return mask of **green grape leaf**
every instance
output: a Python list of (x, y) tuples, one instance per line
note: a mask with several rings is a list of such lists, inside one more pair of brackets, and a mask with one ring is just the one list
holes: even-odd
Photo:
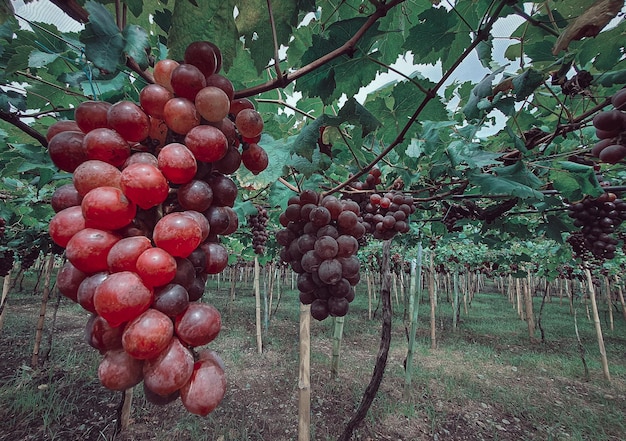
[(46, 66), (59, 58), (59, 54), (54, 53), (50, 53), (34, 50), (29, 55), (28, 61), (29, 67), (34, 68), (38, 68)]
[(468, 120), (480, 118), (483, 113), (481, 110), (480, 105), (481, 101), (486, 98), (492, 96), (493, 92), (493, 81), (495, 80), (496, 76), (503, 72), (506, 66), (503, 66), (484, 77), (480, 82), (475, 85), (471, 91), (470, 96), (462, 111)]
[(562, 197), (570, 201), (576, 201), (581, 199), (586, 195), (590, 195), (595, 197), (605, 192), (600, 186), (595, 175), (593, 167), (569, 161), (560, 161), (555, 163), (550, 172), (549, 177), (552, 182), (552, 186), (562, 194)]
[(170, 30), (172, 18), (172, 11), (168, 9), (161, 10), (156, 10), (154, 14), (154, 21), (159, 27), (159, 28), (165, 32), (167, 32)]
[(596, 78), (595, 82), (605, 87), (611, 87), (615, 85), (622, 85), (626, 83), (626, 69), (622, 70), (605, 72)]
[(171, 26), (168, 35), (169, 57), (173, 59), (183, 59), (185, 49), (190, 43), (200, 40), (210, 41), (217, 45), (222, 53), (223, 69), (227, 72), (231, 67), (236, 51), (236, 46), (240, 44), (239, 37), (233, 14), (234, 5), (233, 0), (229, 0), (218, 2), (211, 0), (198, 0), (197, 6), (187, 1), (177, 1), (172, 12)]
[(85, 55), (90, 60), (99, 68), (108, 72), (113, 72), (117, 70), (117, 65), (123, 61), (123, 57), (125, 46), (124, 37), (118, 28), (114, 19), (110, 12), (101, 4), (91, 0), (85, 3), (85, 8), (89, 13), (89, 20), (80, 36), (80, 41), (85, 44)]
[(263, 171), (256, 175), (252, 174), (242, 165), (235, 174), (239, 182), (241, 187), (250, 190), (258, 190), (269, 186), (280, 178), (283, 174), (283, 168), (290, 160), (290, 152), (287, 146), (291, 140), (278, 139), (274, 139), (264, 133), (259, 143), (266, 152), (268, 156), (268, 167)]
[[(410, 30), (402, 48), (413, 52), (416, 60), (420, 63), (429, 64), (434, 64), (441, 60), (444, 71), (450, 67), (471, 41), (469, 30), (464, 22), (459, 19), (457, 11), (448, 11), (444, 8), (429, 8), (419, 14), (417, 22)], [(474, 21), (476, 12), (469, 8), (468, 15), (463, 18)]]
[(361, 132), (363, 137), (375, 130), (380, 126), (380, 122), (364, 107), (352, 98), (345, 103), (336, 116), (331, 116), (327, 114), (323, 114), (314, 121), (308, 124), (301, 130), (300, 134), (293, 143), (293, 152), (311, 162), (314, 152), (319, 151), (318, 144), (321, 129), (327, 126), (338, 127), (342, 124), (347, 122), (357, 126), (361, 126)]
[(329, 157), (315, 150), (310, 160), (296, 154), (292, 155), (289, 165), (302, 174), (307, 178), (308, 178), (317, 173), (322, 173), (329, 168), (331, 161)]
[(18, 71), (28, 69), (29, 65), (29, 54), (34, 49), (30, 46), (16, 46), (15, 49), (15, 53), (10, 57), (4, 70), (4, 74), (7, 75), (12, 74)]
[(531, 68), (526, 70), (521, 74), (512, 79), (513, 86), (515, 93), (515, 98), (519, 101), (523, 101), (529, 96), (545, 81), (546, 77), (543, 73)]
[(136, 61), (141, 69), (146, 69), (148, 66), (148, 58), (147, 56), (151, 46), (150, 45), (149, 36), (146, 30), (136, 25), (127, 25), (123, 32), (125, 42), (124, 51), (127, 55)]
[(21, 111), (27, 110), (26, 99), (24, 95), (17, 92), (18, 91), (10, 90), (6, 91), (2, 89), (0, 92), (2, 97), (6, 100), (6, 112), (9, 108), (8, 106), (9, 104), (13, 106), (17, 109)]
[(141, 0), (123, 0), (123, 3), (127, 5), (128, 8), (135, 17), (139, 17), (141, 14), (143, 10), (143, 1)]
[(476, 50), (479, 60), (482, 66), (486, 68), (490, 68), (493, 60), (492, 54), (493, 50), (493, 36), (489, 34), (489, 38), (486, 41), (482, 40), (477, 44)]
[[(273, 30), (269, 23), (269, 16), (266, 0), (246, 0), (236, 2), (239, 13), (235, 19), (239, 33), (245, 38), (245, 44), (252, 56), (257, 73), (261, 73), (274, 57), (274, 41)], [(314, 2), (305, 2), (309, 5), (291, 0), (273, 0), (272, 5), (272, 12), (275, 26), (276, 42), (279, 45), (289, 46), (291, 37), (293, 33), (293, 29), (297, 27), (302, 6), (307, 6), (304, 12), (314, 11)]]
[[(355, 51), (351, 56), (343, 55), (327, 63), (301, 78), (296, 83), (296, 89), (311, 97), (319, 96), (324, 103), (328, 104), (337, 99), (344, 93), (348, 96), (353, 96), (364, 86), (373, 81), (380, 67), (371, 61), (376, 55), (368, 55), (371, 46), (380, 32), (377, 24), (369, 28), (356, 45)], [(333, 23), (328, 29), (328, 37), (313, 34), (311, 47), (302, 54), (301, 63), (305, 65), (316, 60), (338, 48), (354, 35), (364, 24), (366, 20), (363, 16)]]
[(555, 241), (559, 243), (563, 243), (563, 233), (569, 230), (567, 225), (562, 219), (557, 216), (551, 215), (546, 215), (546, 222), (543, 224), (546, 237)]
[(94, 98), (92, 99), (108, 100), (113, 97), (118, 97), (123, 96), (125, 89), (129, 87), (128, 77), (125, 73), (121, 72), (114, 77), (109, 79), (95, 80), (87, 80), (80, 83), (80, 87), (85, 95)]
[(471, 182), (479, 186), (484, 194), (491, 195), (498, 194), (516, 196), (523, 199), (534, 198), (539, 200), (543, 200), (543, 194), (535, 189), (539, 187), (542, 183), (532, 172), (528, 170), (521, 160), (512, 165), (492, 169), (493, 174), (481, 173), (476, 172), (468, 174), (468, 177)]
[(487, 152), (481, 149), (479, 144), (469, 143), (464, 140), (455, 140), (449, 144), (446, 150), (452, 164), (455, 167), (461, 164), (466, 164), (471, 168), (478, 169), (499, 163), (498, 159), (502, 155), (499, 153), (495, 153)]
[(4, 0), (0, 1), (0, 24), (1, 24), (5, 23), (8, 19), (14, 17), (15, 12), (11, 1), (9, 0)]

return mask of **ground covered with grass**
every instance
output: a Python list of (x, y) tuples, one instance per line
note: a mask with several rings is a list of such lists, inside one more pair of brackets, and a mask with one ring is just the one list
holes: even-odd
[[(556, 298), (544, 306), (541, 322), (546, 340), (529, 341), (526, 323), (520, 320), (508, 300), (499, 294), (477, 293), (455, 332), (452, 328), (451, 305), (441, 300), (437, 312), (438, 348), (431, 349), (426, 305), (421, 305), (416, 354), (409, 397), (403, 394), (407, 343), (402, 304), (395, 303), (392, 340), (386, 372), (379, 392), (364, 423), (355, 431), (354, 440), (623, 440), (626, 427), (626, 324), (616, 312), (614, 330), (609, 330), (605, 304), (601, 309), (612, 382), (603, 380), (593, 325), (587, 318), (585, 304), (576, 301), (577, 321), (590, 376), (586, 377), (568, 304)], [(272, 315), (263, 334), (264, 352), (257, 354), (255, 330), (255, 302), (250, 286), (239, 284), (235, 301), (231, 303), (228, 286), (211, 281), (204, 300), (212, 303), (222, 312), (223, 330), (210, 346), (224, 358), (229, 388), (221, 405), (206, 418), (188, 414), (178, 401), (159, 408), (145, 401), (141, 387), (135, 387), (131, 425), (127, 431), (116, 434), (116, 422), (122, 393), (108, 391), (99, 384), (96, 373), (100, 355), (82, 340), (87, 313), (63, 298), (52, 328), (54, 298), (50, 301), (42, 352), (50, 350), (44, 369), (31, 369), (30, 362), (40, 303), (39, 295), (26, 293), (10, 294), (0, 345), (0, 441), (43, 440), (218, 440), (297, 440), (298, 412), (298, 295), (286, 285), (279, 303), (273, 298)], [(372, 373), (379, 344), (380, 311), (373, 320), (368, 320), (366, 287), (358, 287), (357, 297), (345, 322), (339, 377), (333, 380), (330, 373), (333, 321), (312, 322), (311, 385), (311, 440), (336, 440), (354, 413)], [(542, 298), (535, 298), (537, 312)], [(52, 331), (52, 347), (46, 340)]]

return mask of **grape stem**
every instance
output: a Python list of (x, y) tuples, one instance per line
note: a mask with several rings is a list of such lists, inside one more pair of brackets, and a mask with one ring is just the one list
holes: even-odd
[(299, 193), (299, 189), (295, 186), (284, 179), (285, 178), (279, 177), (278, 180), (281, 183), (286, 187), (292, 191)]
[(46, 137), (33, 128), (27, 124), (23, 122), (17, 114), (0, 110), (0, 119), (5, 121), (16, 127), (25, 133), (38, 141), (42, 146), (47, 147), (48, 143)]
[(278, 84), (283, 84), (284, 78), (283, 74), (280, 68), (279, 47), (277, 39), (277, 35), (273, 11), (271, 0), (267, 0), (267, 4), (270, 26), (271, 28), (274, 47), (274, 65), (277, 76), (277, 80)]
[(343, 55), (351, 55), (354, 53), (356, 44), (363, 36), (367, 31), (371, 27), (380, 19), (386, 15), (388, 11), (406, 0), (392, 0), (387, 3), (379, 3), (375, 12), (370, 15), (367, 20), (351, 38), (338, 48), (299, 69), (267, 82), (250, 88), (235, 92), (235, 98), (240, 98), (252, 96), (271, 90), (278, 88), (282, 88), (299, 78), (325, 65), (331, 61)]

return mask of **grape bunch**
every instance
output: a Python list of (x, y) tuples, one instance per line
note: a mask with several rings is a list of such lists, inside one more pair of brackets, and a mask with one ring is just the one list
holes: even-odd
[(365, 204), (364, 209), (363, 219), (367, 232), (372, 234), (374, 238), (383, 240), (390, 239), (397, 233), (406, 233), (410, 230), (409, 223), (409, 215), (415, 211), (414, 200), (412, 196), (406, 195), (401, 191), (397, 190), (393, 190), (383, 194), (375, 193), (370, 194), (369, 198), (369, 202)]
[(256, 254), (264, 254), (265, 250), (265, 245), (269, 237), (266, 227), (268, 220), (268, 214), (266, 209), (262, 207), (257, 207), (257, 213), (248, 217), (248, 222), (251, 227), (253, 239), (252, 240), (253, 249)]
[(47, 132), (49, 154), (56, 166), (72, 174), (72, 183), (59, 187), (52, 196), (51, 204), (55, 212), (49, 226), (49, 234), (55, 244), (65, 249), (67, 261), (58, 274), (57, 281), (60, 291), (92, 314), (86, 328), (86, 341), (104, 354), (97, 373), (103, 385), (111, 390), (123, 390), (142, 382), (148, 400), (156, 404), (165, 404), (179, 397), (189, 412), (205, 416), (218, 405), (225, 393), (226, 383), (223, 364), (218, 355), (203, 347), (215, 339), (221, 328), (220, 312), (209, 303), (201, 302), (208, 275), (220, 273), (228, 264), (228, 253), (220, 238), (231, 234), (238, 229), (238, 218), (233, 208), (239, 188), (229, 175), (243, 166), (255, 174), (267, 168), (267, 153), (258, 145), (264, 121), (248, 99), (233, 99), (233, 84), (220, 73), (221, 53), (213, 43), (202, 41), (191, 43), (186, 49), (183, 62), (167, 59), (156, 62), (153, 73), (156, 83), (145, 86), (139, 93), (139, 103), (122, 101), (112, 104), (88, 100), (76, 107), (74, 121), (57, 121)]
[(298, 275), (297, 284), (302, 304), (311, 304), (311, 316), (320, 321), (330, 316), (345, 316), (355, 295), (354, 287), (360, 279), (360, 262), (356, 254), (359, 248), (358, 239), (365, 235), (365, 227), (360, 218), (360, 207), (355, 201), (343, 200), (331, 195), (321, 197), (316, 191), (304, 190), (297, 196), (290, 198), (287, 208), (280, 216), (279, 221), (284, 228), (276, 233), (276, 240), (283, 247), (280, 253), (281, 260), (289, 264)]
[(0, 252), (0, 277), (4, 277), (10, 272), (13, 267), (14, 261), (14, 254), (13, 250), (6, 249), (1, 251)]
[(18, 250), (18, 255), (21, 266), (21, 269), (26, 270), (30, 269), (33, 266), (40, 255), (40, 251), (38, 247), (31, 247), (30, 249), (26, 248)]
[(616, 93), (611, 97), (612, 110), (604, 111), (600, 112), (594, 116), (592, 123), (596, 130), (596, 135), (600, 140), (591, 148), (591, 154), (606, 163), (613, 164), (617, 163), (626, 157), (626, 89), (622, 89)]
[(613, 235), (626, 216), (626, 201), (617, 198), (614, 193), (605, 193), (596, 198), (587, 197), (581, 201), (573, 204), (569, 207), (568, 216), (574, 220), (573, 225), (582, 229), (572, 235), (567, 239), (577, 256), (584, 258), (590, 255), (598, 259), (614, 259), (618, 239)]
[(376, 191), (377, 186), (381, 184), (381, 170), (374, 166), (368, 173), (364, 181), (352, 183), (352, 187), (359, 192), (343, 197), (358, 203), (362, 214), (363, 225), (366, 229), (366, 233), (371, 234), (374, 238), (383, 240), (390, 239), (397, 233), (405, 233), (409, 231), (409, 215), (415, 211), (413, 196), (406, 195), (398, 189), (394, 189), (381, 193)]
[(0, 217), (0, 238), (3, 238), (5, 233), (6, 225), (6, 221), (4, 218)]
[(462, 231), (462, 227), (455, 225), (458, 221), (472, 217), (472, 213), (466, 208), (460, 205), (456, 204), (444, 204), (444, 213), (442, 218), (442, 222), (445, 226), (448, 232), (457, 232)]

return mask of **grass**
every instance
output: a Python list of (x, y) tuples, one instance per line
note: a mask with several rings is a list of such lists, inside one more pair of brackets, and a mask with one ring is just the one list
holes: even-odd
[[(616, 313), (614, 331), (603, 322), (608, 359), (613, 380), (610, 385), (603, 380), (594, 326), (586, 317), (585, 304), (576, 303), (578, 325), (590, 373), (589, 382), (585, 378), (568, 304), (555, 299), (544, 306), (542, 322), (546, 341), (529, 340), (527, 327), (503, 295), (492, 293), (480, 293), (474, 298), (467, 315), (462, 312), (458, 330), (452, 331), (451, 306), (442, 302), (437, 309), (438, 349), (430, 349), (428, 305), (421, 305), (411, 390), (407, 399), (403, 394), (405, 373), (403, 367), (407, 342), (401, 306), (395, 303), (391, 346), (385, 377), (364, 425), (356, 431), (360, 439), (458, 439), (583, 440), (616, 441), (626, 429), (624, 420), (626, 389), (626, 323)], [(283, 289), (281, 303), (263, 335), (264, 354), (257, 354), (255, 332), (255, 300), (249, 287), (237, 286), (235, 303), (230, 304), (229, 283), (209, 281), (206, 298), (222, 312), (224, 328), (212, 346), (226, 359), (230, 391), (221, 406), (206, 418), (195, 417), (176, 407), (157, 408), (147, 403), (140, 388), (135, 388), (133, 432), (124, 440), (289, 440), (297, 437), (298, 311), (297, 293), (288, 286)], [(96, 371), (100, 355), (83, 344), (81, 334), (85, 314), (77, 306), (62, 302), (50, 361), (42, 371), (28, 369), (33, 336), (39, 305), (36, 296), (12, 294), (0, 340), (0, 351), (13, 355), (12, 374), (0, 365), (0, 440), (14, 438), (3, 438), (4, 429), (28, 432), (36, 428), (48, 439), (71, 439), (106, 440), (111, 436), (119, 395), (99, 387)], [(375, 321), (367, 320), (367, 290), (361, 286), (344, 327), (339, 380), (330, 379), (333, 321), (311, 322), (312, 441), (335, 439), (359, 403), (374, 366), (380, 335), (380, 310)], [(541, 299), (535, 297), (535, 312), (539, 311)], [(606, 305), (601, 305), (601, 314), (606, 313)]]

